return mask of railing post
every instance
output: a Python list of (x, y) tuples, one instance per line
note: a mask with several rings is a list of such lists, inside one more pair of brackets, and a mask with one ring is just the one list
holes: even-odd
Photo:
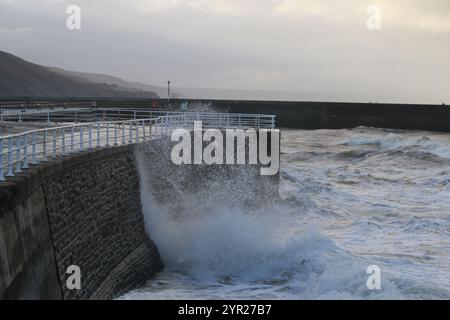
[(74, 150), (74, 128), (72, 125), (71, 130), (71, 151), (73, 154)]
[(32, 165), (36, 165), (37, 163), (36, 149), (37, 137), (37, 133), (34, 131), (32, 135)]
[(136, 141), (138, 144), (139, 140), (139, 122), (137, 121), (135, 122), (134, 123), (135, 129), (136, 131), (135, 136), (136, 134)]
[(19, 117), (18, 122), (22, 122), (22, 112), (23, 111), (19, 110)]
[(125, 144), (126, 142), (126, 134), (125, 123), (123, 123), (122, 126), (122, 144)]
[(45, 129), (44, 132), (43, 149), (43, 161), (47, 161), (47, 129)]
[(101, 135), (100, 130), (100, 123), (98, 123), (97, 126), (97, 147), (100, 147), (100, 133)]
[(145, 120), (142, 120), (143, 135), (143, 141), (147, 140), (146, 139), (146, 131)]
[(91, 149), (92, 149), (92, 127), (93, 126), (89, 125), (89, 133), (88, 138), (89, 136), (88, 140), (89, 138), (88, 146), (89, 144), (88, 148)]
[(106, 142), (105, 146), (109, 146), (109, 124), (107, 121), (106, 126)]
[(27, 169), (29, 168), (28, 163), (28, 134), (27, 132), (24, 136), (23, 153), (24, 159), (22, 167), (23, 169)]
[(130, 141), (128, 142), (133, 143), (133, 139), (132, 128), (132, 123), (130, 123), (129, 130), (129, 135)]
[(62, 134), (61, 138), (62, 148), (62, 155), (64, 158), (66, 146), (65, 143), (65, 128), (62, 128), (62, 133), (60, 134)]
[(56, 146), (57, 137), (56, 130), (54, 127), (52, 130), (52, 158), (55, 159), (56, 157), (56, 151), (57, 145)]
[[(3, 168), (3, 140), (0, 136), (0, 182), (5, 180)], [(3, 111), (2, 109), (2, 113), (3, 115)]]
[(4, 122), (4, 111), (5, 110), (1, 109), (0, 118), (0, 122)]
[(169, 124), (170, 124), (169, 120), (170, 120), (168, 116), (166, 114), (165, 121), (165, 127), (164, 125), (165, 130), (165, 134), (168, 134), (169, 130)]
[(14, 138), (10, 137), (8, 139), (8, 171), (7, 176), (10, 177), (14, 176), (13, 167), (13, 139)]
[(114, 145), (117, 146), (118, 144), (118, 125), (116, 122), (114, 125)]
[(81, 152), (84, 148), (84, 129), (82, 125), (80, 128), (80, 150)]
[(21, 169), (20, 151), (20, 136), (17, 136), (16, 141), (16, 168), (15, 173), (18, 173), (22, 172)]
[(47, 124), (51, 123), (50, 122), (50, 113), (51, 112), (47, 111)]
[(149, 125), (148, 123), (149, 129), (149, 137), (151, 140), (152, 136), (152, 120), (149, 120)]

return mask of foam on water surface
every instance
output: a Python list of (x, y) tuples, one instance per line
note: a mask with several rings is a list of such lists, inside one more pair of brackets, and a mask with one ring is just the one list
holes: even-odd
[[(388, 299), (450, 298), (450, 139), (450, 135), (436, 133), (359, 128), (351, 130), (321, 130), (315, 131), (285, 130), (282, 135), (282, 160), (280, 193), (284, 200), (257, 210), (223, 206), (206, 206), (210, 209), (200, 215), (182, 214), (175, 219), (153, 199), (151, 187), (142, 183), (142, 199), (147, 229), (160, 250), (166, 269), (143, 288), (129, 293), (121, 298), (128, 299)], [(369, 290), (366, 285), (367, 266), (379, 265), (382, 271), (382, 290)], [(188, 203), (184, 208), (192, 208), (196, 203)]]

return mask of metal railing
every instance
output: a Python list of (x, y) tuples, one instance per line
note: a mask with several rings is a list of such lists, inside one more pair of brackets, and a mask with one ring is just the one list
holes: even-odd
[(68, 154), (90, 150), (95, 148), (135, 143), (147, 140), (153, 136), (151, 124), (153, 119), (147, 120), (131, 120), (116, 122), (100, 122), (75, 124), (58, 127), (53, 127), (29, 131), (4, 137), (0, 137), (0, 181), (5, 181), (5, 177), (12, 177), (19, 173), (24, 169), (28, 169), (30, 165), (35, 165), (51, 158), (62, 157)]
[[(243, 123), (249, 119), (248, 123), (251, 123), (251, 119), (260, 118), (267, 121), (260, 124), (271, 125), (269, 116), (257, 114), (231, 113), (195, 112), (183, 112), (159, 110), (150, 110), (145, 108), (137, 109), (130, 109), (110, 108), (106, 109), (88, 108), (64, 108), (44, 109), (0, 109), (0, 122), (6, 121), (27, 122), (65, 123), (108, 121), (134, 120), (143, 119), (150, 119), (165, 116), (176, 116), (185, 115), (193, 117), (212, 118), (221, 118), (226, 115), (230, 115), (232, 121), (240, 117)], [(220, 121), (218, 121), (217, 125), (220, 125)]]
[[(275, 129), (275, 116), (271, 115), (228, 113), (212, 113), (164, 112), (165, 116), (141, 119), (142, 114), (135, 110), (130, 116), (132, 120), (83, 122), (28, 131), (6, 136), (0, 136), (0, 181), (5, 181), (7, 177), (12, 177), (33, 165), (70, 154), (97, 148), (137, 143), (170, 134), (174, 129), (181, 128), (193, 129), (195, 121), (202, 121), (202, 128), (216, 128), (220, 129), (235, 128), (246, 129), (250, 128), (261, 129)], [(115, 118), (114, 114), (102, 112), (104, 118), (110, 119)]]
[(0, 109), (11, 110), (27, 110), (34, 109), (32, 110), (47, 109), (57, 109), (78, 108), (89, 108), (97, 106), (95, 102), (58, 102), (44, 101), (34, 102), (30, 101), (14, 102), (8, 102), (0, 101)]
[(89, 108), (42, 108), (38, 109), (0, 109), (0, 122), (5, 121), (15, 121), (20, 122), (24, 121), (47, 122), (69, 122), (94, 121), (95, 117), (92, 116), (96, 114)]
[(161, 127), (167, 129), (183, 128), (192, 129), (195, 121), (202, 121), (202, 128), (206, 129), (213, 128), (221, 129), (232, 128), (247, 129), (251, 128), (260, 129), (275, 129), (275, 116), (271, 115), (252, 114), (232, 113), (175, 113), (171, 115), (159, 117), (156, 121), (156, 124)]
[(120, 121), (121, 120), (130, 120), (155, 118), (156, 117), (175, 114), (179, 114), (179, 112), (160, 110), (149, 110), (148, 108), (134, 109), (108, 108), (52, 108), (42, 108), (38, 109), (0, 109), (0, 121), (15, 121), (20, 122), (25, 121), (57, 123), (58, 122), (90, 122), (112, 120)]

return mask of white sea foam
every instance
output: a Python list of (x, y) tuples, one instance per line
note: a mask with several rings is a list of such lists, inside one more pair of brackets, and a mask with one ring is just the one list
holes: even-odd
[(379, 136), (380, 135), (373, 135), (353, 136), (345, 139), (342, 143), (343, 145), (352, 146), (359, 146), (370, 145), (378, 147), (382, 150), (393, 150), (397, 149), (402, 150), (409, 150), (412, 148), (416, 148), (416, 150), (430, 153), (443, 158), (450, 159), (450, 146), (448, 136), (444, 141), (438, 137), (430, 138), (426, 136), (418, 136), (417, 133), (411, 133), (412, 137), (404, 134), (394, 133), (390, 133)]
[[(450, 203), (450, 188), (446, 187), (445, 181), (450, 181), (450, 164), (407, 160), (397, 165), (395, 153), (373, 162), (370, 156), (357, 162), (350, 158), (339, 158), (339, 165), (330, 155), (365, 147), (369, 145), (386, 150), (402, 148), (417, 148), (445, 153), (447, 136), (424, 133), (389, 133), (382, 130), (360, 129), (335, 131), (287, 131), (282, 140), (303, 159), (309, 157), (307, 161), (293, 160), (286, 155), (283, 161), (281, 193), (286, 203), (267, 206), (261, 212), (238, 208), (217, 207), (200, 215), (193, 215), (191, 211), (174, 216), (153, 198), (151, 186), (141, 182), (142, 201), (147, 231), (160, 250), (166, 269), (144, 288), (125, 295), (124, 299), (203, 299), (207, 298), (224, 299), (255, 298), (278, 299), (317, 299), (450, 298), (450, 252), (448, 207)], [(370, 291), (366, 285), (366, 268), (372, 264), (380, 265), (382, 272), (382, 290)], [(142, 165), (140, 172), (142, 181), (148, 180)], [(184, 208), (192, 208), (196, 203), (185, 203)]]

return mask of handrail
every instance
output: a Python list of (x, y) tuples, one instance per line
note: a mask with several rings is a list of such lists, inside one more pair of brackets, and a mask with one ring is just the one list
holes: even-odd
[(271, 115), (228, 113), (164, 112), (164, 116), (141, 119), (136, 117), (137, 112), (133, 112), (133, 120), (83, 122), (37, 129), (0, 137), (0, 181), (5, 181), (7, 177), (13, 177), (24, 169), (28, 169), (30, 164), (35, 165), (43, 161), (47, 161), (49, 157), (54, 158), (68, 154), (103, 147), (137, 143), (148, 140), (162, 137), (177, 128), (193, 128), (195, 121), (202, 121), (203, 128), (215, 128), (219, 129), (234, 128), (240, 128), (271, 129), (275, 128), (275, 116)]
[[(7, 139), (10, 137), (14, 137), (21, 136), (26, 134), (37, 133), (57, 129), (69, 128), (73, 127), (77, 127), (101, 124), (107, 124), (124, 123), (128, 123), (140, 121), (144, 121), (140, 119), (139, 120), (135, 120), (113, 121), (104, 121), (85, 123), (80, 123), (62, 126), (38, 129), (26, 131), (15, 134), (4, 136), (0, 136), (0, 139)], [(144, 119), (147, 120), (154, 120), (152, 119)]]
[[(193, 111), (187, 112), (160, 110), (156, 109), (140, 108), (133, 109), (113, 108), (60, 108), (50, 109), (0, 109), (0, 122), (5, 121), (31, 121), (62, 122), (93, 122), (92, 120), (102, 119), (103, 118), (118, 117), (120, 120), (144, 118), (152, 118), (156, 116), (182, 115), (186, 114), (188, 115), (201, 113), (203, 115), (217, 115), (221, 113), (213, 112), (199, 112)], [(244, 113), (238, 113), (242, 116), (252, 117), (256, 114)], [(265, 115), (258, 114), (260, 117), (264, 117)]]

